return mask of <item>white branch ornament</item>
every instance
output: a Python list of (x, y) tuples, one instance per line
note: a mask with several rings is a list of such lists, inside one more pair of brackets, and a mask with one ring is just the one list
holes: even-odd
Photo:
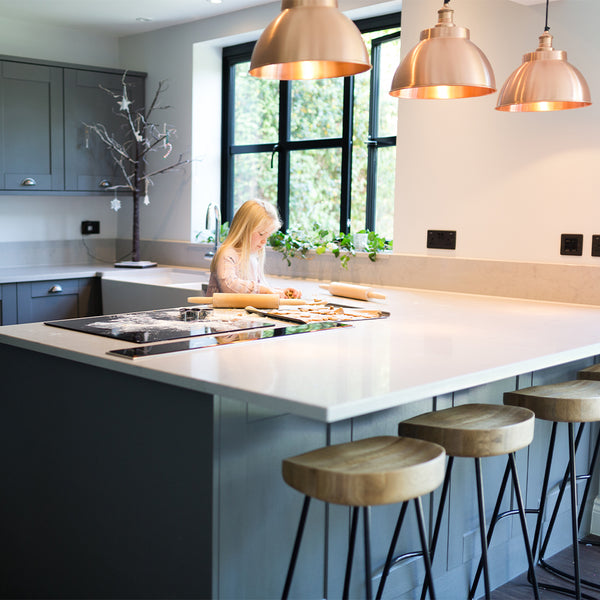
[(164, 81), (160, 81), (148, 110), (144, 113), (133, 108), (128, 96), (128, 89), (124, 74), (122, 80), (122, 93), (115, 93), (105, 87), (99, 86), (116, 101), (120, 111), (119, 116), (124, 119), (128, 134), (128, 139), (121, 143), (101, 123), (85, 124), (89, 131), (97, 135), (109, 152), (114, 164), (121, 173), (124, 181), (106, 189), (115, 191), (115, 196), (110, 203), (110, 208), (116, 212), (121, 209), (121, 202), (116, 195), (116, 190), (125, 189), (131, 192), (133, 201), (133, 261), (139, 261), (139, 199), (146, 206), (150, 204), (147, 185), (152, 185), (152, 177), (166, 172), (179, 170), (182, 166), (189, 163), (190, 159), (184, 159), (182, 155), (176, 160), (151, 172), (147, 171), (149, 152), (159, 151), (163, 159), (167, 159), (173, 151), (172, 138), (176, 136), (176, 130), (164, 123), (162, 128), (149, 120), (153, 111), (171, 108), (167, 105), (160, 104), (159, 97), (166, 89)]

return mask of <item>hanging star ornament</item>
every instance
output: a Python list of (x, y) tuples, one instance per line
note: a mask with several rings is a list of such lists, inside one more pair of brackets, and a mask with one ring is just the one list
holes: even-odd
[(128, 111), (129, 107), (132, 103), (128, 98), (127, 93), (127, 89), (125, 85), (123, 85), (123, 94), (121, 100), (117, 101), (121, 111)]
[(111, 201), (110, 205), (112, 210), (114, 210), (116, 213), (121, 207), (121, 201), (115, 196)]

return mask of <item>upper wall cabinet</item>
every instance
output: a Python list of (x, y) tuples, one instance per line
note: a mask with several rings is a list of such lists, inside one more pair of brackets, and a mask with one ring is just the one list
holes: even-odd
[[(117, 103), (123, 93), (122, 73), (116, 70), (83, 67), (8, 57), (1, 57), (0, 62), (0, 191), (7, 192), (19, 191), (28, 193), (43, 192), (98, 193), (112, 186), (124, 183), (124, 178), (112, 161), (108, 150), (89, 126), (99, 123), (105, 126), (109, 134), (123, 143), (132, 137), (125, 118)], [(128, 92), (132, 111), (144, 110), (145, 73), (127, 73)], [(115, 99), (110, 93), (120, 96)]]
[(63, 130), (63, 70), (57, 67), (2, 61), (0, 65), (0, 154), (1, 184), (3, 189), (28, 191), (64, 189)]
[[(108, 134), (121, 143), (131, 140), (131, 130), (124, 111), (120, 111), (117, 101), (123, 94), (123, 82), (122, 75), (114, 73), (104, 73), (80, 69), (65, 68), (64, 73), (65, 141), (65, 189), (69, 191), (97, 192), (111, 186), (124, 183), (124, 177), (110, 156), (109, 151), (90, 126), (98, 124), (105, 126)], [(130, 109), (133, 113), (144, 108), (144, 76), (128, 75), (126, 79), (128, 99), (132, 102)]]

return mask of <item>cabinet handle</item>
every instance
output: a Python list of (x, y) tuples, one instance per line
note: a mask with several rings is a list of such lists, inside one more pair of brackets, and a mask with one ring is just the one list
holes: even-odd
[(110, 186), (110, 181), (105, 179), (106, 180), (102, 180), (99, 184), (99, 187), (104, 188), (106, 188)]
[(48, 291), (48, 293), (59, 293), (63, 291), (62, 287), (59, 285), (53, 285)]
[(37, 182), (32, 178), (25, 178), (21, 183), (22, 186), (36, 186), (37, 184)]

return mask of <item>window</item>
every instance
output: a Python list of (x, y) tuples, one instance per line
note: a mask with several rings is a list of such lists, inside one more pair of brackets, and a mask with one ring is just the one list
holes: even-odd
[(248, 74), (253, 43), (223, 49), (223, 76), (222, 209), (225, 220), (230, 220), (236, 209), (247, 199), (261, 197), (276, 204), (284, 222), (284, 229), (309, 229), (315, 221), (331, 231), (356, 232), (366, 228), (388, 238), (392, 238), (394, 195), (397, 101), (388, 94), (400, 54), (400, 13), (356, 22), (371, 53), (372, 70), (353, 77), (307, 81), (281, 82), (255, 79)]

